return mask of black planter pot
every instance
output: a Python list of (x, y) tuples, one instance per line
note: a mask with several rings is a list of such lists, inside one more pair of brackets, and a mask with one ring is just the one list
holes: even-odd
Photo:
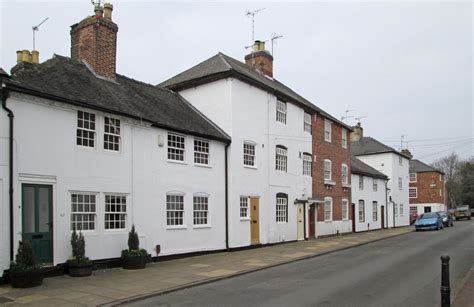
[(11, 282), (12, 287), (17, 288), (29, 288), (38, 286), (42, 284), (43, 278), (43, 274), (40, 268), (35, 270), (27, 271), (20, 271), (10, 272), (9, 274)]
[(122, 257), (122, 268), (125, 269), (129, 270), (144, 269), (146, 265), (147, 257), (145, 256), (134, 256), (132, 257)]
[(93, 268), (92, 261), (88, 263), (79, 264), (75, 263), (68, 263), (69, 276), (73, 277), (83, 277), (90, 276), (92, 273), (92, 266)]

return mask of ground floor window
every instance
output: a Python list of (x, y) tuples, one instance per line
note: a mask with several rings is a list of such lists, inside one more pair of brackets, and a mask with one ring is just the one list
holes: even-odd
[(417, 206), (410, 206), (410, 213), (413, 213), (418, 214)]
[(184, 196), (182, 195), (176, 195), (172, 194), (166, 196), (167, 221), (167, 225), (170, 226), (176, 226), (183, 225), (184, 223)]
[(401, 204), (399, 206), (399, 214), (400, 216), (404, 216), (404, 206), (405, 205)]
[(288, 220), (287, 214), (288, 210), (288, 198), (287, 194), (282, 193), (278, 193), (276, 199), (276, 222), (287, 222)]
[(105, 194), (105, 229), (126, 229), (126, 211), (127, 213), (126, 206), (127, 208), (126, 199), (126, 195), (119, 195)]
[(359, 222), (364, 222), (365, 220), (365, 207), (364, 200), (359, 200), (358, 207)]
[(248, 205), (249, 199), (249, 197), (245, 196), (241, 196), (240, 199), (240, 217), (243, 218), (248, 218), (249, 216), (248, 212), (249, 203)]
[(392, 205), (394, 206), (394, 215), (397, 216), (398, 216), (398, 205), (396, 204)]
[(373, 213), (372, 211), (373, 215), (373, 221), (377, 221), (378, 219), (378, 205), (377, 201), (373, 201), (372, 205)]
[(324, 203), (324, 220), (327, 221), (331, 221), (332, 219), (332, 198), (328, 197), (326, 197)]
[(96, 194), (86, 193), (71, 193), (71, 230), (96, 230)]
[(194, 225), (207, 225), (208, 223), (208, 197), (206, 196), (194, 196), (193, 199), (193, 219)]
[(343, 199), (342, 202), (342, 219), (344, 220), (348, 220), (349, 218), (349, 203), (347, 199)]

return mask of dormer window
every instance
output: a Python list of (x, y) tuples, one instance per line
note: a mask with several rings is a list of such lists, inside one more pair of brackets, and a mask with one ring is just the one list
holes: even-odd
[(120, 149), (120, 120), (115, 118), (109, 117), (104, 117), (104, 149), (106, 150), (115, 151), (119, 151)]
[(284, 102), (277, 100), (276, 117), (276, 121), (281, 123), (286, 124), (287, 116), (287, 104)]

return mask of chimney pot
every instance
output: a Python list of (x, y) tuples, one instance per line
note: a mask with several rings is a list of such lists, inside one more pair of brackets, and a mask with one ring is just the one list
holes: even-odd
[(31, 53), (32, 59), (32, 63), (37, 64), (39, 63), (39, 51), (35, 50), (34, 49)]
[(23, 51), (20, 50), (16, 51), (17, 59), (17, 63), (23, 62), (22, 61), (22, 52)]
[(99, 6), (101, 5), (96, 5), (94, 9), (95, 14), (97, 19), (99, 19), (103, 17), (103, 11), (104, 13), (103, 7)]
[(113, 5), (109, 3), (105, 3), (103, 8), (104, 10), (104, 18), (109, 19), (107, 20), (112, 20), (112, 17)]
[(363, 136), (363, 129), (360, 122), (358, 122), (356, 126), (353, 127), (353, 132), (350, 133), (350, 140), (353, 141), (359, 141)]
[(21, 61), (24, 62), (31, 62), (31, 55), (29, 51), (27, 50), (22, 50), (22, 57)]

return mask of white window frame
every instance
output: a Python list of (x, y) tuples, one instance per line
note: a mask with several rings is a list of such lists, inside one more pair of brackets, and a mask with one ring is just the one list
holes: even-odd
[(359, 178), (358, 187), (359, 185), (359, 190), (362, 190), (360, 191), (364, 190), (364, 176), (362, 175), (357, 176), (359, 177), (358, 180)]
[(347, 165), (346, 164), (342, 164), (341, 167), (341, 178), (342, 184), (347, 185), (349, 184), (349, 176), (348, 171), (349, 169)]
[(304, 153), (302, 154), (303, 166), (303, 175), (306, 176), (312, 176), (312, 155), (308, 153)]
[(377, 192), (378, 190), (378, 184), (377, 180), (378, 180), (377, 178), (373, 178), (373, 192)]
[(397, 217), (398, 217), (398, 205), (395, 203), (393, 204), (394, 208), (394, 216)]
[(404, 216), (404, 206), (403, 204), (399, 204), (399, 216)]
[(193, 226), (195, 227), (199, 227), (210, 226), (209, 205), (209, 195), (207, 194), (196, 194), (194, 195), (193, 196)]
[(372, 204), (372, 220), (375, 221), (373, 222), (378, 221), (378, 203), (377, 201), (373, 201)]
[(409, 176), (409, 181), (410, 183), (417, 182), (417, 174), (416, 172), (414, 173), (410, 173)]
[[(184, 193), (170, 192), (166, 194), (166, 227), (170, 229), (175, 228), (185, 228), (185, 218)], [(172, 198), (180, 198), (180, 200), (174, 199)], [(167, 214), (172, 213), (174, 214)], [(174, 206), (174, 208), (171, 207)], [(173, 221), (173, 223), (170, 222)]]
[[(70, 211), (71, 209), (70, 222), (70, 231), (76, 229), (76, 231), (89, 232), (93, 232), (97, 231), (98, 226), (97, 219), (98, 203), (99, 193), (91, 192), (83, 192), (76, 191), (70, 192), (71, 198), (70, 197), (71, 204)], [(87, 229), (83, 229), (86, 222), (87, 224)], [(93, 229), (90, 228), (91, 224), (93, 225)], [(95, 200), (92, 202), (91, 196)], [(82, 206), (82, 210), (78, 209)], [(80, 221), (78, 221), (78, 217), (80, 217)], [(77, 225), (82, 225), (78, 228)], [(75, 200), (74, 202), (74, 196), (76, 196)], [(85, 201), (87, 197), (89, 200)], [(88, 210), (85, 210), (87, 206)], [(82, 198), (82, 201), (79, 199)], [(85, 220), (85, 216), (87, 219)]]
[(209, 166), (210, 162), (210, 143), (209, 141), (204, 139), (194, 138), (194, 163), (197, 165), (204, 165)]
[(324, 138), (326, 142), (331, 142), (332, 138), (332, 122), (326, 119), (325, 118), (324, 125)]
[(276, 121), (286, 125), (287, 121), (287, 103), (279, 100), (277, 100), (276, 107)]
[(287, 172), (288, 166), (288, 150), (285, 146), (281, 145), (277, 145), (275, 148), (275, 170), (283, 172)]
[(312, 134), (312, 115), (310, 113), (304, 112), (304, 132), (306, 132), (310, 134)]
[[(87, 111), (77, 110), (76, 115), (76, 145), (83, 148), (88, 148), (95, 149), (97, 145), (97, 114), (93, 113)], [(90, 146), (90, 141), (93, 141), (93, 146)], [(85, 141), (87, 141), (87, 145), (83, 145)], [(88, 119), (85, 118), (87, 113)], [(82, 118), (80, 118), (80, 114), (82, 114)], [(88, 134), (85, 138), (84, 134)], [(91, 138), (91, 133), (94, 138)], [(77, 135), (81, 133), (81, 136)], [(79, 139), (80, 141), (81, 144), (79, 144)], [(93, 126), (93, 129), (90, 127)]]
[(409, 198), (412, 199), (417, 198), (417, 187), (409, 187)]
[(403, 159), (400, 155), (399, 158), (399, 166), (403, 166)]
[(413, 213), (418, 214), (418, 207), (416, 206), (410, 206), (409, 208), (410, 214)]
[(249, 196), (240, 196), (239, 202), (240, 204), (239, 209), (240, 207), (239, 216), (240, 214), (240, 219), (243, 220), (243, 219), (248, 220), (249, 218)]
[[(185, 152), (186, 144), (186, 138), (184, 135), (168, 132), (167, 141), (167, 153), (168, 161), (174, 161), (178, 162), (185, 163), (186, 157), (185, 155), (186, 151)], [(182, 157), (182, 159), (177, 159), (177, 157)], [(179, 145), (182, 144), (182, 147), (177, 145)], [(182, 138), (182, 143), (181, 141)]]
[(341, 142), (342, 148), (348, 149), (347, 148), (347, 129), (343, 128), (340, 130), (342, 131), (341, 134), (341, 140), (342, 138)]
[(257, 164), (256, 163), (256, 144), (253, 142), (252, 142), (247, 141), (243, 142), (243, 164), (245, 167), (249, 167), (256, 168)]
[(333, 217), (333, 201), (331, 197), (325, 197), (324, 202), (324, 221), (327, 222), (332, 221)]
[(324, 162), (324, 180), (327, 181), (331, 181), (332, 179), (332, 161), (328, 159), (325, 159)]
[(358, 203), (358, 219), (359, 223), (361, 223), (365, 222), (365, 201), (363, 200), (359, 200)]
[[(127, 229), (127, 206), (128, 208), (127, 199), (127, 195), (123, 194), (111, 193), (104, 193), (104, 230), (109, 231), (123, 230)], [(111, 207), (115, 207), (113, 211)], [(115, 199), (115, 201), (111, 200)]]
[[(121, 123), (120, 119), (110, 116), (104, 116), (104, 121), (103, 146), (104, 150), (114, 152), (120, 152), (121, 148)], [(112, 145), (112, 148), (105, 148)]]
[(398, 182), (399, 190), (403, 190), (403, 182), (402, 177), (398, 177)]
[(278, 193), (276, 197), (276, 222), (279, 223), (287, 223), (288, 221), (288, 195), (284, 193)]
[(349, 220), (349, 203), (348, 199), (342, 199), (341, 204), (342, 208), (341, 209), (342, 216), (342, 220)]

